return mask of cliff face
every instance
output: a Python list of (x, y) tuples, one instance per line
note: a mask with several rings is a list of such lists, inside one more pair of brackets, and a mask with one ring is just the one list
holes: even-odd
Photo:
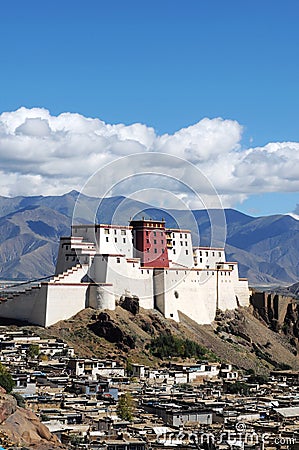
[(5, 447), (16, 448), (21, 446), (27, 448), (39, 450), (66, 449), (55, 436), (51, 434), (47, 427), (41, 423), (36, 415), (29, 410), (18, 407), (15, 398), (1, 390), (0, 395), (0, 445)]

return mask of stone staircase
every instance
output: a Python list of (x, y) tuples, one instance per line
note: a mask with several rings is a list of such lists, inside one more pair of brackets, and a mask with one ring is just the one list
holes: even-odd
[(50, 284), (61, 283), (80, 283), (82, 278), (85, 274), (86, 270), (81, 264), (77, 263), (76, 265), (68, 269), (60, 274), (54, 276), (49, 282)]
[[(62, 273), (55, 276), (49, 280), (49, 284), (74, 283), (80, 283), (86, 271), (81, 264), (76, 264), (76, 265)], [(8, 292), (4, 292), (0, 293), (0, 302), (6, 302), (17, 297), (23, 298), (32, 294), (36, 290), (41, 288), (41, 283), (37, 284), (25, 289)]]

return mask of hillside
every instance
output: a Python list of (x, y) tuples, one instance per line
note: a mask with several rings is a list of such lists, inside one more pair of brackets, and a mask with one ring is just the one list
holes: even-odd
[[(60, 235), (69, 235), (74, 209), (78, 195), (76, 190), (62, 196), (0, 198), (0, 280), (25, 280), (39, 278), (53, 274), (55, 265)], [(224, 210), (227, 228), (226, 249), (228, 260), (239, 261), (240, 276), (248, 278), (251, 286), (274, 285), (289, 285), (298, 281), (299, 277), (299, 221), (289, 216), (278, 215), (254, 218), (231, 209)], [(81, 196), (79, 204), (79, 214), (76, 220), (82, 223), (91, 222), (122, 224), (127, 224), (130, 217), (135, 217), (139, 214), (159, 220), (164, 216), (167, 227), (178, 227), (191, 229), (195, 245), (207, 246), (211, 244), (211, 231), (214, 245), (222, 245), (220, 237), (222, 229), (221, 212), (196, 210), (191, 212), (172, 210), (160, 210), (139, 202), (121, 197), (106, 198), (101, 201), (96, 198)], [(212, 230), (209, 214), (215, 217)]]
[[(129, 360), (151, 365), (161, 364), (161, 360), (152, 355), (148, 347), (152, 339), (165, 333), (184, 339), (189, 339), (207, 348), (210, 356), (214, 354), (223, 362), (228, 362), (239, 368), (247, 370), (251, 369), (259, 373), (266, 373), (273, 369), (290, 367), (299, 370), (299, 362), (297, 356), (296, 343), (282, 333), (275, 332), (268, 328), (264, 321), (254, 316), (252, 308), (241, 308), (236, 311), (222, 313), (212, 325), (199, 325), (182, 314), (180, 324), (165, 318), (157, 311), (140, 309), (135, 315), (119, 306), (113, 311), (98, 312), (91, 309), (84, 310), (70, 320), (60, 322), (46, 329), (35, 327), (27, 327), (43, 337), (52, 336), (61, 338), (74, 348), (76, 353), (81, 356), (88, 357), (113, 358), (124, 361)], [(181, 360), (175, 357), (165, 359), (168, 363), (170, 359)]]

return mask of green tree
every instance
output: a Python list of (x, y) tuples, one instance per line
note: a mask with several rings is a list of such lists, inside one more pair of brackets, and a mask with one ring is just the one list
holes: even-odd
[(126, 392), (126, 393), (120, 396), (117, 407), (117, 413), (120, 418), (124, 420), (131, 421), (133, 420), (133, 418), (135, 407), (134, 401), (132, 396), (130, 393)]
[(133, 366), (131, 360), (128, 358), (126, 362), (126, 372), (128, 376), (132, 376), (133, 372)]
[(35, 344), (30, 344), (28, 348), (26, 353), (29, 358), (34, 359), (38, 357), (40, 352), (40, 350), (39, 345)]
[(226, 392), (232, 394), (239, 394), (248, 395), (250, 391), (248, 384), (245, 383), (240, 381), (237, 381), (233, 383), (227, 383), (226, 386)]
[(9, 393), (12, 391), (12, 390), (14, 386), (14, 380), (13, 380), (11, 375), (5, 366), (3, 366), (0, 362), (0, 386), (4, 388), (8, 394)]

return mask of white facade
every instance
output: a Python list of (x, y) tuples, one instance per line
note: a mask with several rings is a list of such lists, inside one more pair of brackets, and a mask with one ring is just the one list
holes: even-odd
[(224, 248), (192, 248), (191, 232), (187, 230), (165, 229), (169, 267), (159, 268), (142, 266), (140, 258), (135, 257), (132, 227), (128, 226), (100, 225), (79, 225), (72, 227), (72, 237), (61, 237), (55, 277), (48, 282), (24, 292), (12, 294), (6, 299), (0, 301), (0, 316), (22, 320), (48, 327), (60, 320), (67, 319), (87, 307), (113, 310), (120, 297), (126, 295), (134, 295), (138, 297), (140, 306), (146, 309), (158, 309), (167, 318), (179, 321), (181, 312), (200, 324), (209, 324), (214, 320), (217, 309), (225, 310), (249, 305), (249, 292), (247, 280), (239, 280), (237, 262), (226, 262)]

